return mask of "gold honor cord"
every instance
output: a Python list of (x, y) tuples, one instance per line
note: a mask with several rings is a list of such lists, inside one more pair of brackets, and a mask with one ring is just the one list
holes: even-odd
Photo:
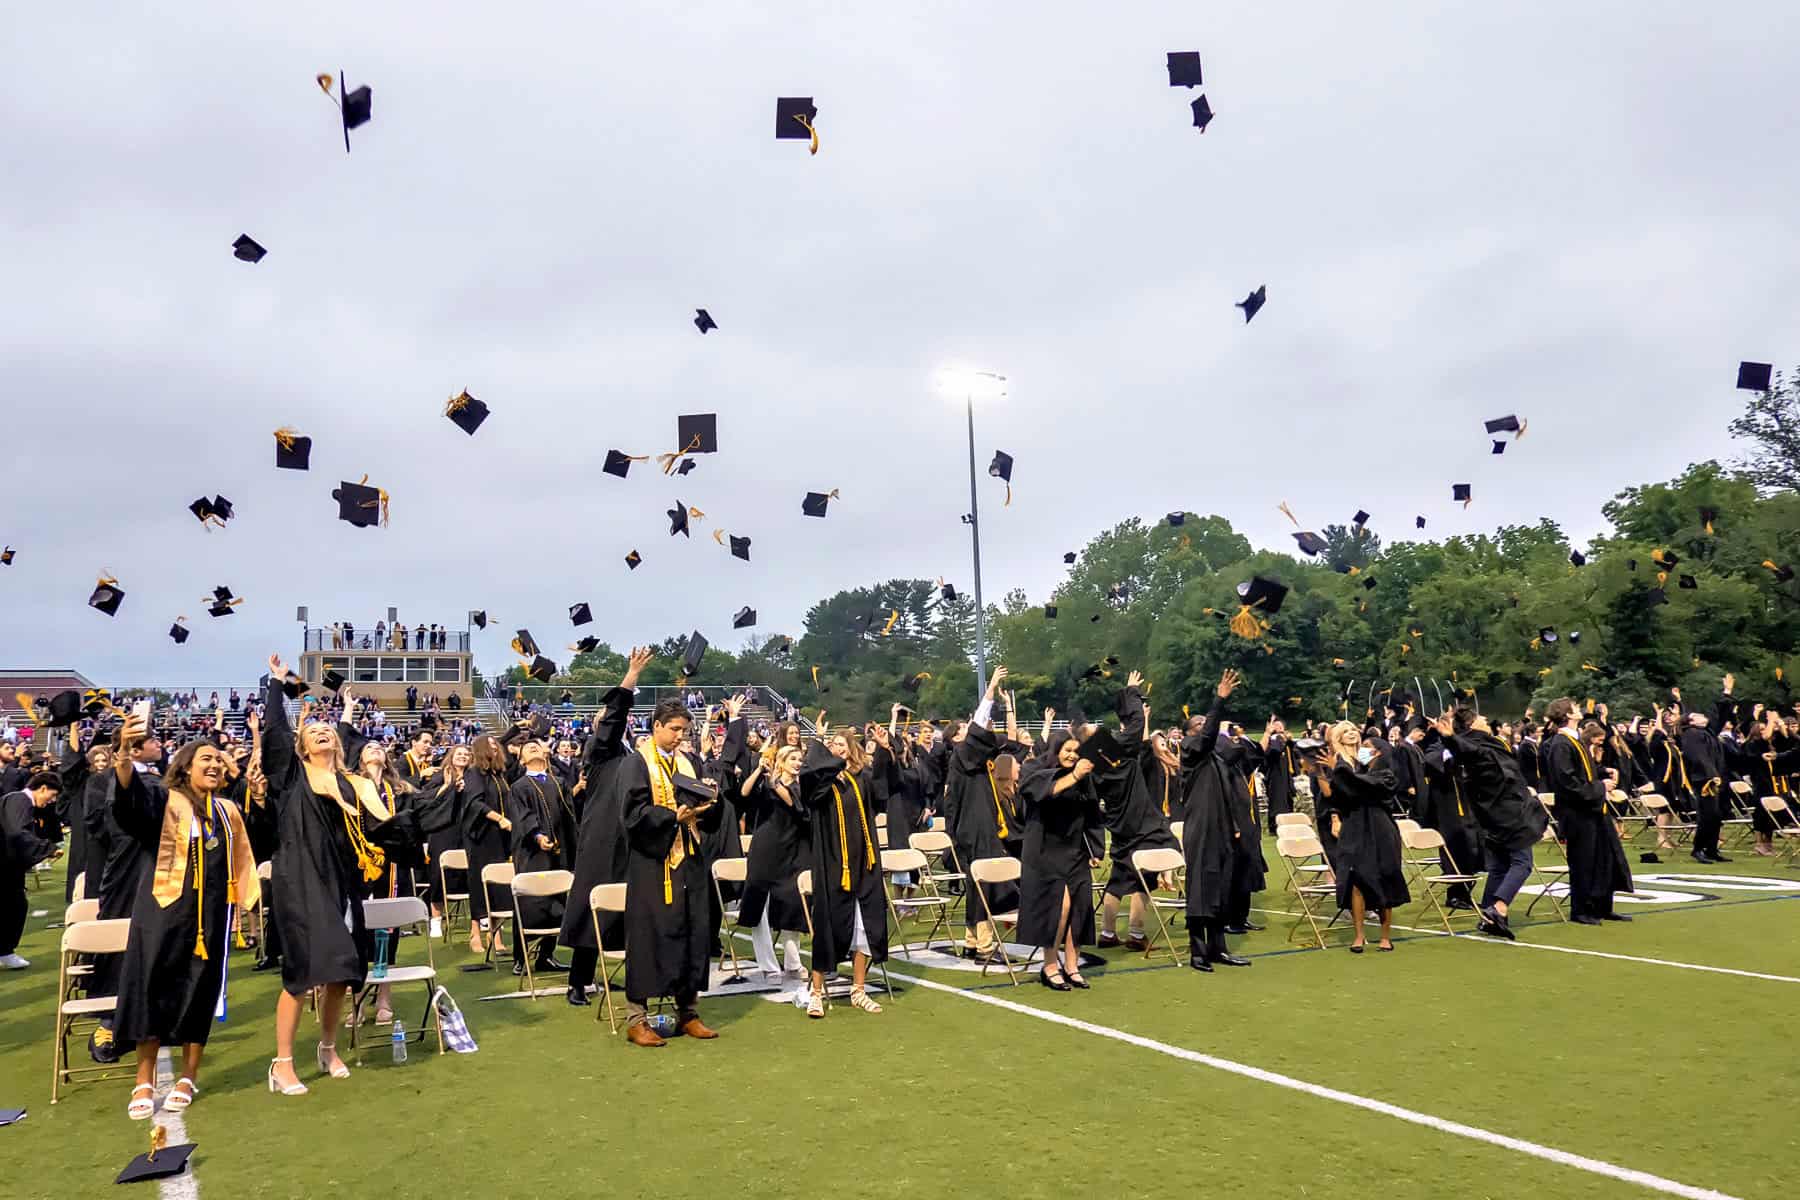
[(889, 636), (898, 620), (900, 615), (897, 609), (890, 610), (890, 614), (882, 630), (882, 636)]
[(816, 128), (805, 114), (794, 114), (793, 119), (805, 129), (810, 136), (809, 155), (816, 155), (819, 149), (819, 136)]
[(986, 772), (995, 807), (997, 824), (997, 835), (1003, 840), (1009, 836), (1009, 832), (1000, 798), (998, 792), (992, 762), (987, 763)]
[(656, 459), (665, 475), (673, 474), (678, 460), (684, 456), (698, 449), (701, 439), (699, 434), (695, 434), (686, 445), (676, 451), (657, 455)]
[(1287, 502), (1283, 501), (1278, 506), (1278, 510), (1288, 517), (1289, 520), (1298, 528), (1300, 523), (1292, 512)]

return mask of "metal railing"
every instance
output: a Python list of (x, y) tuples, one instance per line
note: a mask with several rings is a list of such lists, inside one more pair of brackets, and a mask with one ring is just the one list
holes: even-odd
[(412, 654), (443, 653), (470, 653), (470, 633), (465, 630), (440, 630), (444, 645), (434, 648), (429, 643), (429, 630), (426, 645), (419, 645), (418, 631), (408, 628), (404, 646), (399, 645), (393, 629), (385, 629), (378, 639), (373, 626), (355, 626), (351, 637), (335, 636), (331, 627), (307, 627), (304, 632), (304, 649), (309, 652), (357, 652), (398, 654), (403, 651)]

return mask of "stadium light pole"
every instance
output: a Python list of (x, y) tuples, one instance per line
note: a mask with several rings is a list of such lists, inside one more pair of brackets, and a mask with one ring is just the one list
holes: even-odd
[(968, 436), (968, 457), (971, 506), (963, 521), (971, 528), (976, 645), (977, 701), (986, 691), (985, 615), (982, 591), (977, 471), (973, 419), (973, 399), (978, 393), (985, 398), (1005, 397), (1006, 377), (995, 372), (963, 367), (949, 367), (939, 371), (938, 390), (948, 397), (961, 396), (965, 401)]

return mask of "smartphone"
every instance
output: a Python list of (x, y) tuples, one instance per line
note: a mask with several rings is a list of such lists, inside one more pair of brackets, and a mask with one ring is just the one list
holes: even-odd
[(143, 699), (133, 704), (132, 715), (138, 719), (148, 729), (151, 720), (153, 704), (151, 699)]

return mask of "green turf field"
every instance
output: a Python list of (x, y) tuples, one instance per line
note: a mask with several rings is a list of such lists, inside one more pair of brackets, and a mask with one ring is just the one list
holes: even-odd
[[(1085, 994), (1009, 986), (1003, 976), (892, 965), (898, 990), (878, 1017), (839, 1004), (822, 1023), (761, 997), (703, 1001), (721, 1040), (638, 1050), (560, 999), (477, 1001), (514, 985), (509, 973), (461, 974), (465, 947), (437, 955), (482, 1047), (473, 1057), (420, 1051), (397, 1067), (379, 1030), (348, 1082), (318, 1078), (307, 1024), (297, 1051), (311, 1095), (283, 1100), (264, 1091), (276, 980), (234, 964), (233, 1018), (212, 1037), (200, 1098), (186, 1116), (200, 1191), (221, 1196), (305, 1196), (342, 1188), (388, 1197), (593, 1195), (765, 1196), (842, 1187), (854, 1177), (885, 1195), (1167, 1194), (1599, 1197), (1666, 1194), (1771, 1197), (1791, 1194), (1789, 1016), (1800, 999), (1800, 870), (1742, 854), (1728, 867), (1664, 864), (1666, 902), (1625, 907), (1635, 923), (1592, 928), (1520, 920), (1521, 946), (1404, 932), (1394, 955), (1290, 948), (1280, 916), (1239, 944), (1256, 965), (1205, 976), (1116, 951)], [(75, 1086), (54, 1109), (48, 1102), (55, 933), (35, 918), (22, 949), (34, 968), (0, 977), (0, 1107), (29, 1107), (28, 1120), (0, 1131), (0, 1177), (6, 1197), (85, 1198), (104, 1192), (147, 1133), (124, 1116), (129, 1080)], [(1369, 1100), (1475, 1130), (1452, 1131), (1367, 1106)], [(1232, 1068), (1254, 1068), (1349, 1096), (1306, 1092)], [(60, 878), (33, 895), (35, 907), (60, 908)], [(1396, 920), (1423, 930), (1433, 918), (1418, 902)], [(1600, 1164), (1644, 1174), (1634, 1181), (1596, 1172)], [(421, 958), (423, 938), (408, 938), (402, 961)], [(1285, 906), (1273, 886), (1258, 904)]]

